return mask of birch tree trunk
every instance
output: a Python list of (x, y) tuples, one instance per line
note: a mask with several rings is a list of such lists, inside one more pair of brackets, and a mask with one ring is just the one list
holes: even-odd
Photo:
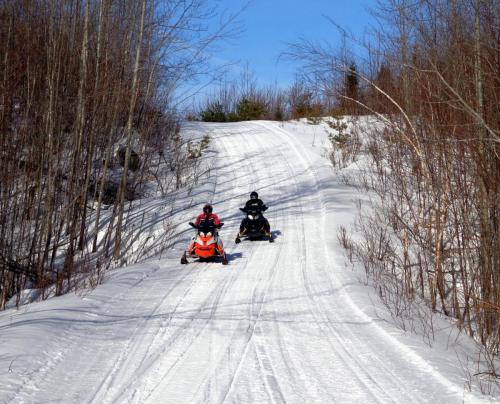
[(83, 135), (85, 124), (85, 116), (86, 112), (85, 99), (85, 87), (87, 80), (88, 39), (89, 35), (89, 26), (90, 0), (85, 0), (85, 7), (84, 28), (82, 42), (80, 72), (80, 77), (78, 93), (76, 137), (76, 141), (73, 152), (72, 168), (70, 178), (70, 188), (69, 197), (71, 198), (69, 211), (71, 216), (69, 220), (70, 229), (69, 234), (69, 244), (65, 259), (64, 268), (64, 272), (69, 275), (72, 270), (74, 258), (77, 227), (80, 210), (85, 208), (82, 204), (82, 194), (87, 190), (81, 189), (80, 176), (77, 172), (79, 164), (81, 164), (81, 155)]
[[(102, 44), (104, 36), (104, 21), (107, 20), (107, 0), (102, 0), (100, 4), (99, 15), (98, 35), (97, 39), (96, 62), (95, 83), (94, 90), (94, 98), (96, 105), (98, 105), (97, 98), (97, 93), (99, 88), (98, 83), (100, 78), (101, 60), (101, 51), (103, 46)], [(94, 223), (94, 236), (92, 248), (92, 252), (96, 252), (97, 248), (97, 241), (99, 230), (100, 213), (102, 201), (102, 195), (100, 191), (98, 199), (99, 198), (96, 209), (96, 215)], [(103, 171), (104, 173), (106, 170), (106, 164), (104, 164)], [(97, 188), (97, 179), (96, 177), (96, 190)], [(105, 180), (102, 178), (100, 184)], [(94, 107), (94, 114), (96, 110)], [(95, 198), (96, 193), (95, 191), (94, 196)], [(101, 188), (101, 185), (98, 186)]]
[(142, 0), (142, 8), (141, 13), (139, 35), (138, 35), (134, 70), (131, 89), (131, 95), (128, 118), (126, 128), (126, 134), (127, 138), (126, 143), (126, 150), (124, 166), (118, 194), (118, 213), (117, 224), (115, 234), (115, 245), (113, 255), (115, 259), (119, 259), (121, 248), (124, 207), (124, 199), (127, 185), (129, 161), (131, 153), (130, 151), (132, 135), (132, 130), (133, 118), (136, 104), (137, 94), (137, 85), (142, 46), (142, 42), (144, 31), (144, 26), (147, 0)]

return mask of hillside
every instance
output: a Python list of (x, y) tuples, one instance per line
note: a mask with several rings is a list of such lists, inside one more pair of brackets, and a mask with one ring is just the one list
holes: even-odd
[[(393, 322), (371, 286), (365, 284), (362, 272), (348, 264), (338, 240), (338, 226), (350, 227), (356, 213), (357, 190), (345, 185), (327, 158), (328, 138), (322, 127), (300, 123), (255, 121), (224, 124), (190, 123), (182, 129), (198, 137), (210, 134), (209, 172), (193, 193), (178, 196), (176, 206), (169, 206), (177, 240), (168, 251), (139, 263), (110, 271), (101, 285), (90, 291), (53, 298), (0, 313), (0, 402), (179, 403), (355, 402), (434, 403), (490, 402), (473, 387), (469, 393), (465, 357), (474, 355), (474, 348), (464, 335), (457, 335), (448, 320), (435, 318), (435, 338), (431, 348), (418, 334), (401, 331)], [(179, 259), (192, 233), (187, 224), (208, 200), (225, 224), (221, 231), (230, 264), (192, 262), (181, 266)], [(242, 216), (239, 210), (254, 189), (270, 208), (267, 212), (276, 243), (244, 241), (237, 245), (233, 242)], [(161, 216), (154, 216), (167, 203), (159, 196), (137, 205), (137, 218), (144, 212), (157, 233)]]

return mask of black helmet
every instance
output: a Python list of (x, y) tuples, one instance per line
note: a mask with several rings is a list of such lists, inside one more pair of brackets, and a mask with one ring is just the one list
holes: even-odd
[(258, 193), (254, 191), (252, 193), (251, 191), (250, 198), (251, 199), (258, 199)]
[(213, 210), (213, 209), (211, 205), (207, 203), (208, 204), (205, 204), (203, 208), (203, 212), (206, 214), (211, 214)]

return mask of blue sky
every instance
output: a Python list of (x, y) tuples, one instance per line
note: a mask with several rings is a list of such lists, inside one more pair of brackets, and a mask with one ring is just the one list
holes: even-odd
[[(236, 73), (247, 65), (254, 73), (260, 85), (276, 84), (286, 86), (293, 82), (295, 76), (296, 68), (290, 61), (278, 60), (280, 54), (287, 49), (287, 43), (297, 41), (301, 36), (310, 40), (325, 41), (334, 44), (340, 40), (336, 29), (324, 16), (329, 17), (358, 36), (362, 36), (366, 26), (370, 23), (371, 17), (368, 11), (368, 7), (374, 5), (374, 0), (252, 0), (246, 10), (240, 15), (239, 20), (244, 28), (244, 32), (237, 37), (219, 44), (215, 61), (238, 62), (231, 70)], [(231, 0), (220, 0), (220, 7), (233, 12), (241, 8), (245, 1)]]
[[(217, 66), (228, 65), (225, 80), (236, 81), (247, 67), (252, 73), (259, 87), (275, 85), (284, 89), (293, 83), (298, 69), (298, 65), (279, 56), (288, 49), (286, 44), (295, 42), (301, 38), (314, 41), (328, 43), (333, 46), (340, 45), (340, 37), (336, 27), (327, 19), (330, 18), (357, 37), (362, 37), (367, 28), (373, 20), (368, 9), (374, 6), (376, 0), (208, 0), (208, 4), (212, 1), (219, 11), (224, 11), (223, 15), (235, 14), (247, 3), (247, 7), (238, 15), (237, 22), (244, 30), (238, 35), (218, 42), (211, 53), (213, 71)], [(207, 85), (209, 79), (205, 76), (203, 80), (183, 85), (179, 93), (180, 105), (195, 106), (207, 97), (211, 96), (218, 85), (214, 83)], [(215, 30), (218, 17), (213, 20)]]

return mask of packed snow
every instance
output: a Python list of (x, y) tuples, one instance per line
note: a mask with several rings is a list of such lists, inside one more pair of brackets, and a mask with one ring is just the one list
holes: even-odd
[[(144, 261), (108, 272), (103, 283), (92, 290), (84, 290), (0, 312), (0, 402), (4, 403), (224, 403), (454, 403), (493, 402), (499, 397), (482, 395), (470, 380), (475, 346), (464, 334), (458, 335), (449, 319), (435, 318), (435, 339), (429, 345), (419, 334), (398, 329), (377, 297), (376, 291), (364, 282), (362, 271), (348, 263), (337, 237), (339, 226), (351, 227), (356, 213), (357, 190), (344, 184), (328, 159), (327, 126), (298, 121), (286, 123), (255, 121), (226, 124), (186, 123), (182, 133), (195, 138), (210, 135), (209, 171), (194, 191), (177, 196), (174, 203), (156, 196), (136, 205), (138, 218), (159, 232), (165, 213), (172, 214), (174, 242), (169, 250)], [(192, 262), (181, 266), (180, 257), (194, 231), (186, 224), (196, 216), (207, 201), (225, 224), (221, 232), (230, 264)], [(267, 214), (276, 242), (252, 241), (234, 242), (242, 215), (239, 209), (254, 189), (269, 207)], [(152, 236), (146, 230), (138, 239)]]

